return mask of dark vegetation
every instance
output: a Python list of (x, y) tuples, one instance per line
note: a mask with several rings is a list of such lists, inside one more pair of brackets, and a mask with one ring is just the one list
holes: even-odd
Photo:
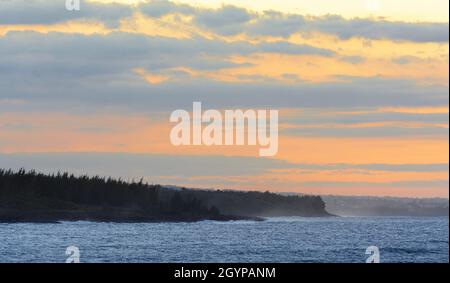
[(299, 196), (295, 195), (291, 196), (284, 196), (268, 192), (258, 192), (252, 191), (248, 192), (236, 191), (203, 191), (196, 192), (197, 198), (208, 204), (219, 208), (221, 212), (228, 214), (235, 214), (248, 216), (269, 217), (294, 216), (314, 217), (319, 216), (330, 216), (325, 209), (325, 204), (320, 196), (313, 196), (305, 195)]
[(189, 189), (171, 189), (156, 185), (149, 185), (142, 181), (129, 183), (119, 179), (71, 175), (67, 173), (60, 173), (49, 175), (21, 169), (16, 172), (9, 170), (0, 170), (0, 222), (7, 222), (29, 221), (34, 222), (50, 222), (62, 220), (80, 220), (126, 222), (190, 221), (207, 220), (228, 220), (251, 219), (258, 220), (257, 216), (279, 216), (286, 215), (309, 216), (327, 216), (323, 202), (320, 197), (308, 196), (293, 196), (287, 197), (269, 193), (195, 190)]

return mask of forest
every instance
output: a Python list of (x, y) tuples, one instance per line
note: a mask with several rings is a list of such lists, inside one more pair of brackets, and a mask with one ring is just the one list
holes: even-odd
[(164, 186), (144, 183), (143, 180), (129, 182), (119, 179), (94, 176), (77, 176), (67, 173), (45, 174), (21, 169), (17, 171), (0, 169), (0, 222), (49, 222), (87, 220), (94, 221), (127, 222), (195, 221), (204, 220), (262, 220), (261, 217), (274, 216), (330, 216), (325, 210), (325, 204), (319, 196), (283, 196), (272, 193), (233, 191), (222, 191), (164, 187)]

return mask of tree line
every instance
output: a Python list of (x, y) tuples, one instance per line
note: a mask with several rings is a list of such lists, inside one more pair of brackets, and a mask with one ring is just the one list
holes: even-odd
[(36, 217), (46, 219), (60, 218), (70, 220), (90, 219), (95, 220), (134, 220), (153, 221), (164, 220), (183, 221), (207, 219), (225, 220), (261, 216), (280, 216), (287, 215), (310, 216), (326, 216), (325, 205), (319, 196), (283, 196), (271, 193), (228, 191), (198, 190), (182, 188), (167, 188), (162, 186), (145, 183), (143, 180), (128, 182), (118, 178), (82, 175), (76, 176), (67, 172), (50, 174), (39, 173), (33, 170), (28, 171), (21, 169), (17, 171), (0, 169), (0, 219), (23, 219)]

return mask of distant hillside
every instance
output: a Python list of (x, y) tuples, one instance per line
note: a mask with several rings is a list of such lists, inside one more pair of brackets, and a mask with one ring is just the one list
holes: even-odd
[(449, 200), (440, 198), (430, 198), (426, 199), (410, 198), (378, 197), (328, 196), (322, 196), (322, 197), (326, 204), (326, 209), (331, 213), (342, 216), (449, 216)]
[(189, 189), (171, 189), (156, 185), (148, 185), (141, 181), (128, 183), (118, 179), (70, 175), (66, 173), (60, 173), (52, 175), (46, 175), (34, 172), (0, 170), (0, 222), (35, 221), (82, 220), (122, 222), (190, 221), (207, 220), (230, 220), (249, 219), (258, 220), (257, 216), (282, 216), (286, 215), (309, 216), (328, 216), (322, 198), (313, 196), (294, 196), (286, 197), (270, 193), (195, 190)]
[(231, 213), (235, 213), (239, 215), (267, 217), (292, 216), (314, 217), (331, 216), (325, 209), (325, 204), (321, 197), (308, 195), (298, 196), (283, 196), (278, 194), (267, 192), (257, 192), (251, 191), (247, 192), (239, 191), (207, 191), (196, 190), (195, 194), (197, 198), (211, 206), (219, 208), (222, 212), (227, 214)]

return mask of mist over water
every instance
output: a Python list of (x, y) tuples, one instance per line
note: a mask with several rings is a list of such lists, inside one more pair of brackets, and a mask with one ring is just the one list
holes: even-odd
[(66, 222), (59, 224), (34, 224), (28, 223), (0, 224), (0, 262), (65, 262), (66, 258), (65, 251), (68, 246), (75, 245), (80, 249), (80, 262), (348, 262), (363, 263), (368, 256), (364, 253), (367, 247), (374, 245), (379, 247), (381, 262), (449, 262), (448, 243), (449, 222), (447, 217), (414, 218), (398, 217), (376, 217), (308, 218), (286, 217), (284, 218), (271, 218), (264, 222), (242, 221), (221, 222), (211, 221), (204, 221), (193, 223), (136, 223), (132, 224), (81, 222)]

